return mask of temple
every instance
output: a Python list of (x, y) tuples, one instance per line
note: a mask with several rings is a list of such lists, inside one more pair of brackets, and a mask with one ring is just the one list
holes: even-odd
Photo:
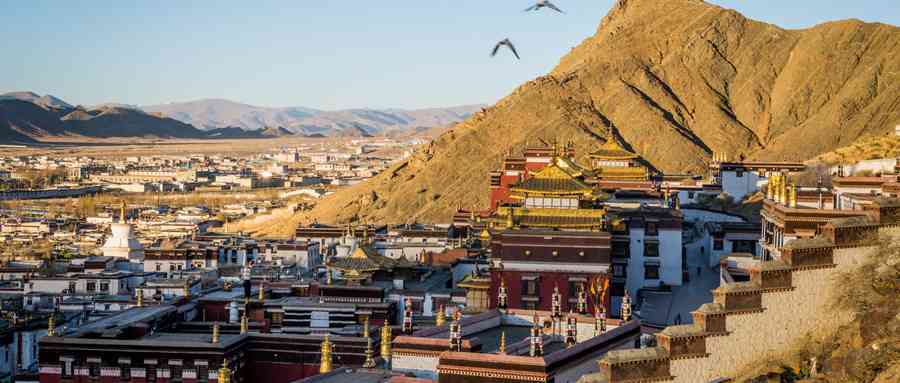
[(606, 181), (648, 181), (651, 175), (650, 170), (641, 157), (637, 154), (624, 148), (615, 138), (611, 133), (606, 137), (606, 141), (600, 148), (589, 155), (592, 168), (599, 179)]

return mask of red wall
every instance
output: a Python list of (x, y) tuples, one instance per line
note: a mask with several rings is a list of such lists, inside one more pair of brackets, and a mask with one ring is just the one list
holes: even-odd
[[(569, 277), (581, 277), (586, 279), (585, 288), (587, 292), (588, 306), (590, 313), (594, 312), (593, 300), (597, 299), (590, 296), (589, 283), (594, 274), (584, 274), (541, 272), (502, 271), (502, 276), (507, 288), (508, 298), (508, 308), (515, 309), (525, 309), (522, 299), (522, 276), (539, 274), (539, 295), (540, 299), (538, 310), (550, 311), (552, 307), (552, 296), (555, 286), (558, 287), (561, 298), (561, 307), (563, 312), (576, 309), (576, 302), (569, 304)], [(497, 308), (497, 296), (499, 289), (501, 272), (492, 271), (490, 292), (491, 298), (491, 308)], [(603, 305), (609, 313), (609, 295)], [(576, 291), (573, 295), (578, 296)]]

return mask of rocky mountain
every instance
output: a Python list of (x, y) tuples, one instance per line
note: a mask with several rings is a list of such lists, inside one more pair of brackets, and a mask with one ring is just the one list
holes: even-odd
[(149, 137), (172, 138), (204, 138), (208, 134), (188, 124), (169, 118), (144, 112), (136, 109), (108, 106), (92, 110), (76, 109), (62, 118), (68, 133), (82, 136), (103, 138), (114, 137)]
[(11, 99), (25, 101), (47, 108), (64, 109), (71, 109), (75, 107), (54, 96), (48, 95), (41, 96), (33, 92), (23, 91), (25, 92), (11, 92), (0, 94), (0, 100), (7, 100)]
[(324, 111), (301, 107), (274, 108), (254, 106), (221, 99), (208, 99), (181, 103), (172, 103), (142, 107), (143, 111), (159, 113), (205, 130), (228, 127), (238, 127), (247, 130), (263, 129), (267, 127), (282, 127), (296, 134), (335, 136), (355, 136), (388, 135), (408, 132), (415, 129), (449, 125), (461, 121), (480, 109), (480, 105), (412, 110), (390, 109), (353, 109), (334, 111)]
[(319, 112), (314, 109), (299, 107), (275, 108), (261, 107), (244, 104), (222, 99), (205, 99), (195, 101), (145, 106), (140, 108), (147, 112), (158, 113), (205, 130), (228, 127), (237, 127), (246, 130), (262, 129), (269, 126), (286, 126), (298, 119), (311, 116)]
[(0, 99), (0, 144), (21, 144), (35, 143), (47, 138), (64, 136), (101, 138), (116, 137), (200, 138), (207, 138), (207, 133), (177, 120), (146, 113), (136, 109), (108, 106), (92, 109), (81, 107), (73, 107), (63, 101), (51, 96), (38, 96), (28, 92), (16, 92), (17, 96)]
[(0, 144), (19, 144), (36, 142), (36, 138), (65, 134), (64, 125), (60, 119), (59, 113), (28, 101), (11, 98), (0, 100)]
[(800, 30), (786, 30), (773, 25), (747, 19), (737, 12), (696, 0), (619, 0), (602, 20), (597, 31), (560, 60), (553, 72), (518, 87), (510, 95), (447, 131), (414, 156), (368, 182), (341, 191), (322, 201), (308, 218), (328, 222), (365, 219), (370, 222), (447, 221), (454, 207), (487, 207), (488, 171), (496, 168), (507, 152), (520, 152), (527, 142), (542, 139), (574, 142), (581, 158), (599, 145), (609, 129), (654, 166), (666, 172), (702, 171), (713, 152), (769, 160), (804, 160), (852, 142), (864, 136), (885, 134), (900, 120), (900, 27), (850, 20), (831, 22)]

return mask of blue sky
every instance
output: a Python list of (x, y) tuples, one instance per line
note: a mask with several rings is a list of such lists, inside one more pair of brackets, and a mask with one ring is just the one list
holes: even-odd
[[(149, 104), (205, 98), (224, 98), (264, 106), (303, 106), (325, 109), (357, 107), (393, 107), (412, 108), (493, 102), (511, 92), (519, 84), (550, 71), (568, 50), (593, 33), (614, 0), (553, 0), (568, 13), (522, 13), (530, 0), (384, 0), (380, 2), (352, 0), (159, 1), (76, 1), (30, 0), (6, 3), (0, 15), (4, 57), (0, 61), (0, 91), (25, 90), (53, 94), (69, 102), (89, 105), (107, 102)], [(752, 18), (791, 28), (803, 28), (828, 20), (852, 18), (900, 25), (900, 8), (896, 0), (712, 0), (716, 4), (735, 9)], [(493, 43), (505, 37), (513, 39), (523, 57), (518, 63), (509, 55), (488, 57)]]

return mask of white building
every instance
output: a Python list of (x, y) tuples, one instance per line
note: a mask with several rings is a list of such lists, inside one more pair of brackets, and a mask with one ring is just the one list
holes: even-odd
[(134, 235), (132, 226), (125, 220), (125, 207), (123, 206), (120, 215), (120, 222), (111, 224), (111, 235), (107, 240), (101, 249), (104, 256), (128, 259), (128, 260), (139, 261), (143, 259), (143, 246)]

